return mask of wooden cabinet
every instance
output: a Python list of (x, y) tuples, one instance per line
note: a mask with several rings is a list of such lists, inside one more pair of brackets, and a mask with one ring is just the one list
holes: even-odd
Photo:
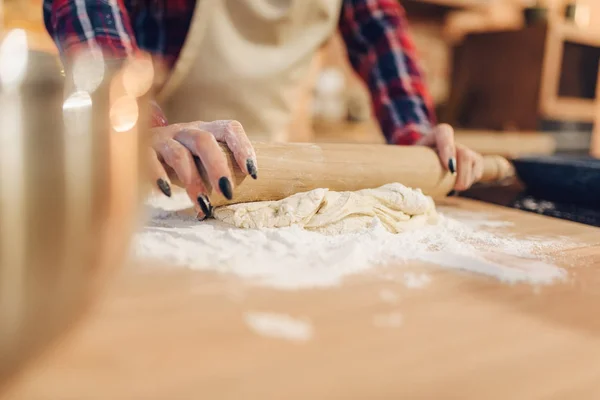
[(456, 49), (453, 68), (451, 96), (444, 120), (458, 126), (481, 129), (502, 129), (536, 130), (542, 120), (594, 122), (597, 114), (596, 97), (600, 56), (600, 34), (593, 31), (585, 31), (562, 22), (550, 23), (512, 31), (471, 34)]

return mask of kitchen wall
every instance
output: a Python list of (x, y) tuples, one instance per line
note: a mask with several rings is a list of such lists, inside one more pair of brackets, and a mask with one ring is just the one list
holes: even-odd
[(42, 8), (42, 0), (3, 0), (3, 6), (2, 25), (4, 30), (16, 28), (26, 29), (28, 33), (28, 43), (30, 48), (38, 50), (56, 53), (56, 49), (52, 41), (46, 31), (43, 23)]

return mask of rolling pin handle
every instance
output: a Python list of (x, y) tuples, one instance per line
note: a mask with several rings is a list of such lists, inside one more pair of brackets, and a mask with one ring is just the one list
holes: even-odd
[(515, 176), (514, 166), (505, 158), (501, 156), (493, 155), (488, 156), (484, 156), (484, 171), (480, 182), (494, 182), (498, 181)]

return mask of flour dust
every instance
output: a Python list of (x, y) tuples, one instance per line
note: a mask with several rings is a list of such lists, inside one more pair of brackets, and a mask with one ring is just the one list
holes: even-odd
[(266, 337), (280, 339), (297, 342), (304, 342), (311, 339), (314, 331), (311, 323), (307, 321), (292, 317), (288, 315), (268, 312), (247, 312), (244, 317), (245, 322), (255, 333)]
[(374, 326), (380, 328), (397, 328), (402, 326), (404, 320), (403, 315), (399, 312), (393, 312), (386, 314), (380, 314), (374, 315), (372, 321)]
[[(379, 275), (386, 268), (402, 268), (414, 261), (421, 261), (445, 268), (461, 270), (489, 276), (510, 283), (548, 284), (567, 277), (567, 271), (554, 265), (541, 254), (546, 250), (558, 250), (567, 244), (564, 238), (516, 237), (505, 229), (510, 223), (492, 220), (486, 215), (440, 208), (441, 216), (438, 224), (399, 234), (390, 234), (376, 218), (368, 228), (356, 233), (328, 236), (294, 227), (273, 229), (249, 230), (238, 229), (213, 220), (199, 222), (190, 215), (179, 211), (192, 206), (185, 195), (176, 194), (173, 198), (155, 197), (148, 201), (149, 220), (144, 228), (135, 236), (134, 249), (136, 256), (143, 259), (151, 259), (196, 270), (210, 271), (236, 275), (253, 283), (283, 289), (300, 289), (338, 285), (348, 276), (376, 271)], [(425, 274), (404, 273), (404, 282), (407, 287), (422, 287), (430, 283), (430, 278)]]
[(379, 299), (385, 303), (388, 303), (393, 304), (398, 302), (399, 298), (398, 294), (391, 290), (387, 289), (382, 289), (379, 293)]

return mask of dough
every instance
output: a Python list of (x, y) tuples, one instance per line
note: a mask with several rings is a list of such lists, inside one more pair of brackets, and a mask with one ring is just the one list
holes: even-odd
[(216, 208), (213, 215), (216, 219), (240, 228), (248, 228), (252, 229), (289, 227), (296, 225), (308, 230), (329, 234), (351, 233), (366, 228), (372, 224), (374, 218), (378, 218), (386, 229), (394, 234), (436, 222), (437, 216), (433, 200), (418, 189), (408, 188), (398, 183), (393, 183), (374, 189), (368, 189), (351, 192), (337, 192), (326, 189), (318, 189), (293, 195), (278, 201), (268, 201), (236, 204)]

